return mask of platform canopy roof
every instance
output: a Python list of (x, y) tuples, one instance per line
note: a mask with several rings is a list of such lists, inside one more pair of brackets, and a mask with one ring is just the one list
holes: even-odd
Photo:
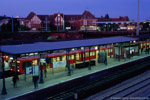
[(107, 44), (118, 43), (131, 41), (138, 40), (138, 38), (128, 37), (120, 36), (116, 36), (118, 37), (113, 37), (101, 38), (93, 39), (77, 40), (68, 41), (50, 42), (43, 42), (30, 44), (16, 45), (12, 45), (2, 46), (0, 47), (1, 51), (2, 52), (8, 54), (14, 55), (21, 54), (30, 53), (39, 52), (43, 52), (53, 50), (60, 50), (73, 48), (84, 47), (94, 46)]

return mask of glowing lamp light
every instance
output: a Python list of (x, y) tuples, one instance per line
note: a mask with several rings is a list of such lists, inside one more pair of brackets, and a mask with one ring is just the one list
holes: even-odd
[(10, 60), (13, 60), (13, 57), (10, 57)]
[(9, 57), (7, 56), (3, 56), (4, 60), (9, 60)]
[(20, 71), (19, 69), (18, 72)]
[(85, 47), (81, 47), (82, 51), (84, 48)]
[(136, 41), (132, 41), (135, 43), (136, 43)]
[(96, 45), (95, 49), (97, 50), (98, 48)]

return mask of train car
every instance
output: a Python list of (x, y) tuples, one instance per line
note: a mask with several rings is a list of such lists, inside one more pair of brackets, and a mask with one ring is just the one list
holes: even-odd
[(140, 41), (139, 44), (139, 49), (143, 49), (148, 48), (150, 47), (150, 41)]
[[(89, 59), (93, 60), (91, 59), (96, 59), (96, 53), (98, 50), (99, 49), (91, 48), (90, 53), (90, 58), (89, 55), (89, 49), (82, 50), (84, 49), (78, 50), (73, 50), (69, 52), (69, 56), (68, 57), (66, 60), (66, 55), (68, 55), (66, 52), (56, 53), (49, 54), (40, 56), (45, 59), (45, 64), (46, 62), (48, 67), (49, 65), (49, 68), (56, 68), (64, 66), (66, 66), (67, 63), (71, 64), (80, 63), (85, 62), (83, 61), (88, 61)], [(41, 58), (38, 55), (34, 56), (29, 56), (25, 57), (17, 58), (17, 64), (15, 59), (11, 63), (11, 71), (15, 72), (16, 70), (16, 64), (17, 66), (17, 71), (22, 74), (26, 72), (26, 68), (31, 67), (33, 67), (35, 65), (39, 65), (39, 62)], [(112, 55), (113, 53), (113, 49), (112, 51), (113, 47), (111, 46), (106, 47), (108, 48), (103, 47), (99, 48), (102, 50), (100, 51), (107, 50), (108, 50), (108, 55)], [(45, 66), (43, 66), (42, 69), (45, 69)], [(67, 61), (68, 58), (68, 62)]]
[(37, 65), (39, 60), (39, 56), (31, 56), (29, 57), (22, 57), (17, 59), (17, 63), (16, 62), (16, 60), (13, 60), (11, 63), (11, 71), (15, 72), (16, 70), (16, 65), (17, 65), (17, 72), (21, 73), (25, 73), (26, 68), (25, 70), (26, 67), (30, 67), (34, 65)]
[[(15, 73), (16, 69), (16, 65), (17, 65), (17, 71), (20, 73), (25, 73), (26, 67), (30, 67), (36, 65), (40, 64), (39, 63), (39, 59), (40, 60), (39, 56), (31, 56), (29, 57), (22, 57), (17, 59), (17, 63), (16, 62), (16, 60), (13, 60), (11, 63), (11, 71), (14, 71)], [(54, 53), (46, 55), (45, 55), (42, 57), (49, 58), (50, 61), (49, 62), (50, 68), (53, 68), (60, 67), (66, 64), (66, 55), (68, 54), (65, 52), (61, 52), (63, 53)], [(82, 62), (84, 58), (83, 59), (83, 55), (84, 51), (82, 50), (74, 50), (75, 51), (71, 51), (69, 54), (69, 62), (67, 62), (67, 63), (72, 64), (73, 64), (77, 62)], [(93, 55), (93, 52), (97, 50), (91, 50), (91, 54), (92, 54), (90, 58), (91, 59), (95, 59), (96, 57), (96, 55)], [(86, 54), (85, 60), (89, 60), (88, 54)], [(88, 51), (90, 50), (85, 50), (86, 53), (90, 52)], [(44, 69), (43, 66), (42, 69)]]
[[(85, 58), (85, 61), (89, 60), (89, 50), (87, 49), (86, 49), (84, 54), (84, 50), (74, 50), (70, 52), (69, 51), (69, 56), (68, 61), (67, 63), (72, 64), (78, 63), (79, 62), (83, 62)], [(50, 62), (50, 68), (56, 68), (56, 63), (57, 65), (57, 67), (65, 66), (67, 59), (66, 60), (66, 55), (68, 55), (66, 52), (62, 52), (64, 53), (49, 54), (48, 53), (47, 58), (49, 58)], [(96, 59), (96, 50), (95, 49), (91, 49), (90, 54), (91, 52), (90, 57), (90, 59)], [(65, 64), (60, 64), (63, 63)], [(59, 62), (59, 66), (58, 64)]]

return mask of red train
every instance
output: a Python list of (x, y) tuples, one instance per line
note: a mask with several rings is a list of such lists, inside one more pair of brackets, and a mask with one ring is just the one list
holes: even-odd
[[(17, 71), (20, 73), (25, 73), (25, 69), (26, 67), (30, 67), (35, 65), (39, 65), (40, 57), (36, 55), (37, 56), (32, 56), (17, 58)], [(85, 61), (89, 60), (89, 49), (85, 49), (85, 53), (84, 50), (74, 50), (69, 52), (69, 62), (66, 63), (73, 64), (74, 64), (78, 62), (83, 62), (85, 59)], [(55, 68), (54, 61), (56, 65), (57, 62), (66, 61), (66, 57), (67, 53), (65, 52), (61, 52), (63, 53), (54, 53), (46, 55), (42, 55), (42, 58), (47, 58), (51, 61), (48, 61), (51, 63), (47, 64), (51, 67), (49, 68)], [(98, 51), (98, 49), (92, 48), (91, 47), (90, 56), (91, 61), (92, 59), (96, 59), (97, 53), (96, 55), (96, 51)], [(101, 47), (100, 51), (101, 50), (102, 51), (106, 49), (107, 50), (111, 50), (107, 53), (108, 56), (113, 55), (113, 46), (109, 47), (107, 47), (107, 49), (105, 47)], [(15, 71), (16, 67), (15, 68), (16, 64), (16, 60), (13, 60), (11, 64), (11, 71)], [(42, 69), (46, 68), (43, 65)]]

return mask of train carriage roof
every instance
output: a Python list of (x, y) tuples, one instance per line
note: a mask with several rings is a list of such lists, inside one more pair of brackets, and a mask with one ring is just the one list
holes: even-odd
[(14, 55), (26, 53), (41, 52), (53, 50), (56, 50), (67, 49), (81, 47), (87, 47), (91, 46), (102, 45), (116, 43), (126, 42), (131, 41), (138, 40), (138, 38), (129, 37), (121, 36), (117, 36), (115, 37), (100, 38), (94, 39), (76, 40), (69, 41), (53, 42), (45, 42), (37, 43), (29, 44), (17, 45), (13, 45), (1, 46), (0, 49), (1, 47), (1, 52), (8, 54)]

